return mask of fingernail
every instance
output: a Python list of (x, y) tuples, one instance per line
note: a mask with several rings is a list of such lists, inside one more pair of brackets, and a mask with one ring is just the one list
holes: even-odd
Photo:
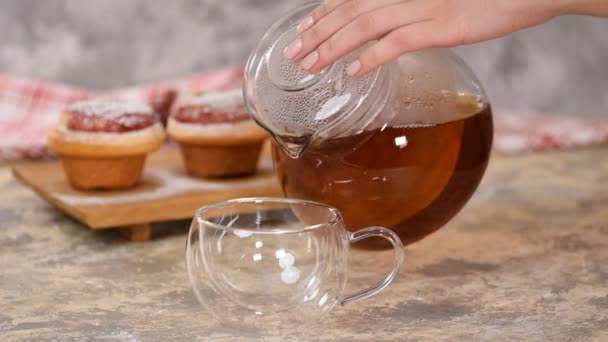
[(354, 76), (359, 72), (361, 68), (361, 64), (359, 60), (356, 60), (347, 67), (346, 71), (349, 76)]
[(292, 59), (298, 55), (301, 51), (303, 46), (302, 41), (300, 38), (298, 38), (295, 40), (286, 47), (283, 53), (284, 53), (285, 58), (290, 59)]
[(300, 33), (301, 33), (307, 30), (314, 25), (314, 20), (312, 16), (308, 16), (303, 19), (302, 19), (297, 27), (297, 31)]
[(304, 69), (309, 70), (318, 62), (319, 58), (319, 54), (316, 50), (306, 56), (302, 61), (301, 64)]

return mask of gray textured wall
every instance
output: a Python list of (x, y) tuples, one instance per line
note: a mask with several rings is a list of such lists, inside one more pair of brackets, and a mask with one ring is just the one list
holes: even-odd
[[(295, 0), (76, 0), (0, 0), (0, 72), (52, 79), (95, 88), (106, 88), (185, 75), (189, 73), (232, 63), (242, 63), (253, 45), (268, 26), (281, 14), (302, 1)], [(486, 86), (492, 100), (496, 105), (595, 116), (608, 116), (608, 19), (563, 17), (542, 26), (495, 41), (459, 48), (458, 52), (468, 61)]]

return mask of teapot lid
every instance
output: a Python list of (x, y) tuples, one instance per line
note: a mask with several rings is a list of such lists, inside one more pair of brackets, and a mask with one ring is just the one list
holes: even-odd
[[(320, 136), (343, 126), (346, 121), (357, 121), (361, 119), (350, 114), (370, 105), (366, 98), (377, 95), (373, 94), (383, 74), (382, 67), (361, 77), (352, 77), (346, 74), (346, 67), (357, 58), (361, 49), (351, 53), (317, 73), (310, 73), (303, 69), (300, 63), (286, 59), (283, 53), (287, 45), (298, 36), (297, 26), (300, 21), (322, 2), (310, 2), (295, 9), (284, 16), (268, 30), (249, 57), (245, 71), (244, 97), (248, 109), (254, 120), (273, 135), (274, 139), (293, 157), (297, 157), (311, 141)], [(291, 152), (287, 145), (293, 145)]]

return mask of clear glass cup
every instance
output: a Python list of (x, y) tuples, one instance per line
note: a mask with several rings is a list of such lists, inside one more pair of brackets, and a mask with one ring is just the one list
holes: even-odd
[[(304, 324), (318, 320), (337, 306), (367, 298), (380, 292), (393, 281), (399, 272), (403, 261), (403, 246), (397, 235), (391, 230), (380, 227), (370, 227), (354, 232), (347, 231), (338, 210), (329, 206), (309, 201), (278, 198), (247, 198), (232, 200), (203, 207), (197, 211), (190, 228), (186, 251), (187, 271), (196, 296), (205, 309), (223, 323), (237, 325), (241, 328), (248, 326), (259, 326), (260, 322), (268, 324)], [(370, 288), (348, 295), (343, 294), (346, 284), (350, 244), (369, 237), (380, 237), (389, 241), (395, 249), (395, 267), (381, 282)]]

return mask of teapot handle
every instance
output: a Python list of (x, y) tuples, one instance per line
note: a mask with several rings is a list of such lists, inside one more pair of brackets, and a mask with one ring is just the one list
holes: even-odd
[(389, 241), (392, 245), (395, 252), (395, 263), (391, 272), (379, 283), (367, 289), (362, 290), (340, 299), (339, 303), (342, 305), (368, 298), (382, 291), (395, 279), (399, 272), (403, 263), (403, 245), (396, 233), (389, 229), (381, 227), (370, 227), (349, 234), (349, 241), (351, 244), (370, 237), (381, 237)]

